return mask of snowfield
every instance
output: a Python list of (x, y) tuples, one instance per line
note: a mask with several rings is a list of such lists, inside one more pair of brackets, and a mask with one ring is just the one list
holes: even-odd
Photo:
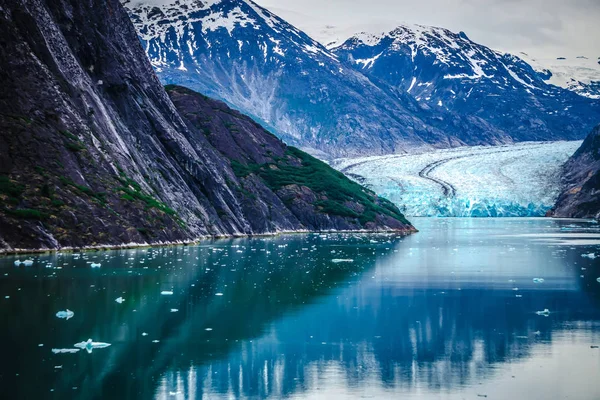
[(397, 204), (407, 216), (483, 217), (543, 216), (554, 204), (560, 190), (560, 170), (562, 165), (581, 146), (581, 141), (532, 143), (489, 147), (467, 147), (437, 151), (421, 154), (384, 156), (334, 160), (331, 165)]

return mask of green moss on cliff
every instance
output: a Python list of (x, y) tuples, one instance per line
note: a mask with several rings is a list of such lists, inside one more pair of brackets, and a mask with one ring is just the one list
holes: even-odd
[[(393, 203), (385, 199), (378, 198), (375, 193), (350, 180), (343, 174), (321, 161), (298, 149), (290, 146), (286, 150), (285, 157), (278, 159), (274, 158), (272, 163), (262, 164), (249, 164), (245, 165), (235, 160), (231, 161), (231, 166), (237, 177), (244, 178), (251, 174), (259, 175), (269, 188), (276, 191), (290, 185), (306, 186), (315, 193), (326, 198), (315, 204), (322, 213), (352, 218), (358, 218), (362, 225), (375, 221), (377, 214), (387, 215), (408, 224), (404, 216)], [(357, 203), (364, 207), (364, 211), (359, 213), (347, 207), (345, 203)]]

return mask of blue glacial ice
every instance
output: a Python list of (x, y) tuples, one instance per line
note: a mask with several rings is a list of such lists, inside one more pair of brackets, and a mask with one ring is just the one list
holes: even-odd
[(74, 312), (68, 309), (64, 311), (60, 311), (56, 313), (56, 317), (61, 318), (59, 319), (64, 319), (68, 320), (74, 316)]
[(442, 150), (419, 154), (395, 155), (335, 160), (332, 165), (349, 176), (366, 185), (382, 196), (396, 203), (407, 216), (466, 217), (501, 217), (544, 216), (553, 205), (560, 191), (560, 179), (561, 165), (580, 147), (581, 141), (565, 142), (533, 142), (511, 145), (466, 147)]

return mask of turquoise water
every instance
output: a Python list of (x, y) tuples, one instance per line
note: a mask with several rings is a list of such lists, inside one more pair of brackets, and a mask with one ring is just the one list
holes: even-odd
[[(518, 399), (600, 399), (600, 386), (600, 316), (600, 228), (594, 223), (537, 219), (415, 219), (420, 233), (404, 238), (386, 235), (294, 235), (269, 238), (213, 241), (197, 246), (35, 256), (31, 266), (13, 264), (28, 257), (0, 257), (0, 314), (2, 318), (0, 376), (2, 399), (78, 398), (89, 399), (369, 398)], [(74, 346), (89, 339), (111, 345), (88, 349)], [(69, 319), (56, 317), (57, 311), (73, 311)], [(53, 348), (77, 352), (53, 354)]]

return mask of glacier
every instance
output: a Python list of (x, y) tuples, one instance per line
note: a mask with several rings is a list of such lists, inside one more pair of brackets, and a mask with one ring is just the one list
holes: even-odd
[(339, 159), (332, 161), (332, 166), (375, 191), (380, 195), (396, 203), (408, 217), (533, 217), (544, 216), (554, 205), (561, 188), (561, 167), (580, 146), (582, 141), (559, 141), (555, 142), (531, 142), (499, 146), (480, 146), (438, 150), (427, 153)]

